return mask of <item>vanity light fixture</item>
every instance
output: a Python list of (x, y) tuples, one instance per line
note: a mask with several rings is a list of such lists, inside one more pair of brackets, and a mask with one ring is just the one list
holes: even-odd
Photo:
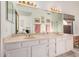
[(50, 8), (49, 7), (49, 11), (57, 13), (62, 13), (62, 10), (58, 8), (54, 7)]
[(24, 6), (27, 7), (25, 6), (33, 7), (37, 8), (37, 6), (36, 2), (32, 1), (19, 1), (18, 4), (22, 6)]

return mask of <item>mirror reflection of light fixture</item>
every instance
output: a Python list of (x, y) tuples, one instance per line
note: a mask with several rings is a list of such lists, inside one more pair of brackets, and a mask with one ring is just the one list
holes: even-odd
[(62, 13), (62, 10), (60, 8), (52, 7), (53, 8), (49, 8), (49, 11), (57, 13)]

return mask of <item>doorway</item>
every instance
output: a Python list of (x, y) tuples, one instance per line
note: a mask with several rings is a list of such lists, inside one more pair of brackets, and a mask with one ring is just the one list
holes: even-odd
[(71, 20), (63, 20), (67, 23), (66, 24), (65, 23), (63, 27), (64, 29), (64, 33), (71, 34), (73, 34), (73, 21)]

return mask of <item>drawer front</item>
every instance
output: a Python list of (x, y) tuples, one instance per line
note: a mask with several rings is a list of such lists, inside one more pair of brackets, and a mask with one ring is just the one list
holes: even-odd
[(22, 48), (13, 50), (9, 51), (6, 51), (6, 57), (31, 57), (31, 49), (29, 48)]
[(55, 43), (55, 40), (57, 39), (51, 39), (50, 38), (49, 43)]
[(7, 50), (11, 50), (16, 49), (21, 47), (21, 43), (20, 42), (17, 42), (13, 43), (9, 43), (5, 44), (5, 49)]
[(48, 40), (40, 40), (40, 44), (44, 43), (48, 43)]
[(29, 41), (25, 42), (22, 42), (22, 47), (26, 47), (39, 44), (39, 41)]

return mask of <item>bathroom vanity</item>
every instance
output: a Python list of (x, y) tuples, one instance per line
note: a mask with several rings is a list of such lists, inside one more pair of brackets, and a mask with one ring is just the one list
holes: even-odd
[(10, 57), (54, 57), (60, 55), (69, 51), (73, 50), (73, 36), (69, 34), (53, 34), (49, 33), (51, 34), (42, 34), (32, 35), (32, 37), (28, 38), (25, 37), (25, 35), (17, 35), (13, 37), (9, 38), (8, 38), (4, 40), (5, 44), (4, 49), (5, 47), (5, 56)]
[[(11, 28), (10, 35), (14, 34), (16, 32), (16, 35), (15, 35), (11, 37), (9, 35), (9, 37), (4, 39), (4, 56), (9, 57), (53, 57), (58, 56), (69, 51), (73, 50), (73, 35), (71, 34), (62, 34), (60, 33), (64, 33), (63, 30), (63, 14), (61, 13), (56, 13), (45, 10), (39, 9), (39, 8), (23, 7), (19, 5), (15, 4), (15, 11), (16, 9), (15, 16), (16, 16), (14, 22), (15, 25), (14, 26), (13, 28), (12, 26)], [(29, 27), (29, 31), (31, 35), (31, 37), (26, 37), (24, 33), (25, 33), (25, 30), (28, 30)], [(4, 28), (6, 32), (3, 32), (8, 36), (9, 29), (5, 29), (8, 27)], [(15, 27), (15, 29), (16, 31), (12, 32), (12, 29)], [(52, 32), (56, 32), (57, 33), (52, 33)], [(19, 34), (22, 33), (24, 34)], [(32, 34), (35, 33), (37, 34)], [(38, 34), (39, 33), (41, 34)]]

